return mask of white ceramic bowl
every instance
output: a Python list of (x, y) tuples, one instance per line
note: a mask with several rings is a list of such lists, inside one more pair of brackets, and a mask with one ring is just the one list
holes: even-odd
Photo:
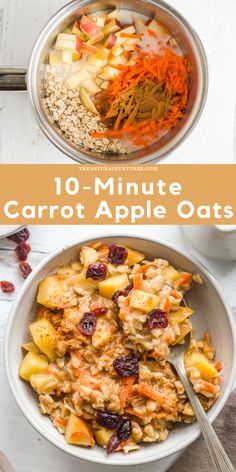
[[(35, 315), (35, 299), (39, 282), (47, 275), (54, 272), (62, 265), (74, 260), (78, 257), (80, 246), (92, 241), (85, 241), (77, 240), (45, 258), (27, 279), (12, 308), (7, 328), (5, 340), (5, 365), (9, 384), (16, 401), (22, 412), (35, 429), (50, 442), (64, 451), (76, 457), (93, 462), (108, 465), (130, 465), (143, 464), (161, 459), (181, 450), (193, 442), (199, 436), (199, 428), (197, 423), (189, 425), (181, 424), (175, 427), (165, 442), (143, 446), (139, 450), (129, 454), (118, 453), (108, 456), (102, 448), (86, 449), (66, 444), (64, 437), (52, 425), (51, 421), (40, 413), (36, 396), (28, 384), (20, 379), (18, 374), (20, 362), (22, 358), (21, 344), (28, 339), (28, 325)], [(174, 266), (195, 273), (200, 273), (204, 281), (204, 286), (196, 284), (187, 296), (189, 305), (195, 310), (192, 320), (198, 336), (202, 335), (205, 331), (209, 331), (217, 351), (217, 358), (223, 362), (222, 389), (222, 395), (209, 412), (209, 418), (212, 422), (221, 411), (232, 389), (236, 373), (236, 360), (235, 351), (236, 341), (234, 321), (230, 310), (223, 299), (220, 288), (212, 276), (199, 263), (168, 244), (160, 241), (129, 236), (109, 237), (101, 235), (96, 239), (108, 243), (123, 243), (146, 254), (148, 258), (159, 257), (169, 260)]]

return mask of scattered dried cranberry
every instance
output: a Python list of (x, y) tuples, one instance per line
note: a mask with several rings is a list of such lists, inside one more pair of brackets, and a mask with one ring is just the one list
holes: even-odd
[(133, 284), (128, 285), (123, 291), (116, 291), (112, 297), (112, 301), (115, 303), (117, 303), (120, 296), (124, 296), (124, 297), (128, 296), (130, 292), (133, 288)]
[(15, 287), (13, 283), (6, 281), (2, 281), (0, 282), (2, 290), (5, 293), (13, 293), (15, 291)]
[(101, 308), (97, 308), (93, 310), (92, 309), (92, 313), (96, 316), (98, 316), (105, 315), (107, 312), (107, 308), (103, 307), (99, 307)]
[(117, 431), (117, 435), (119, 439), (123, 440), (127, 440), (130, 436), (132, 432), (132, 430), (131, 421), (128, 419), (124, 419), (120, 426), (118, 427)]
[(26, 262), (21, 262), (19, 265), (19, 269), (21, 274), (24, 279), (26, 279), (32, 271), (32, 269), (28, 263)]
[(107, 453), (110, 454), (116, 450), (120, 445), (122, 441), (117, 435), (115, 432), (110, 438), (110, 439), (107, 445)]
[(18, 258), (18, 260), (22, 261), (26, 261), (28, 254), (31, 250), (31, 248), (29, 244), (23, 241), (17, 245), (15, 249), (16, 254)]
[(97, 323), (96, 317), (94, 313), (85, 313), (80, 321), (78, 325), (80, 332), (85, 336), (92, 336), (95, 330), (96, 326), (96, 321)]
[(98, 411), (97, 414), (96, 418), (96, 422), (100, 425), (106, 428), (112, 429), (116, 429), (118, 427), (119, 421), (119, 416), (115, 414), (110, 413), (105, 411)]
[(8, 236), (7, 240), (8, 239), (18, 244), (19, 243), (23, 241), (27, 241), (29, 239), (30, 235), (29, 229), (25, 228), (20, 231), (12, 235)]
[(124, 296), (128, 296), (129, 294), (133, 289), (133, 284), (128, 285), (126, 288), (125, 288), (123, 292), (124, 294)]
[(115, 265), (125, 264), (123, 263), (126, 261), (128, 254), (128, 252), (126, 248), (114, 244), (109, 247), (108, 260), (111, 263)]
[(88, 269), (86, 274), (86, 278), (91, 278), (94, 280), (102, 280), (106, 278), (107, 268), (106, 264), (97, 262), (92, 264), (91, 264)]
[(124, 296), (124, 292), (119, 290), (115, 292), (112, 297), (112, 301), (115, 303), (119, 302), (118, 301), (118, 299), (120, 296)]
[(137, 358), (133, 356), (123, 356), (116, 358), (113, 363), (113, 365), (117, 373), (123, 377), (138, 376), (139, 372), (139, 368)]
[(167, 328), (168, 324), (168, 321), (167, 314), (165, 311), (158, 309), (154, 309), (156, 310), (152, 310), (147, 316), (147, 326), (149, 330), (160, 328)]

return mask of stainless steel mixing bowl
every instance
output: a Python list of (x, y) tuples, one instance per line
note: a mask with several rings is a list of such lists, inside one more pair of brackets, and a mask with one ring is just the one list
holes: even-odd
[[(159, 0), (108, 0), (99, 2), (92, 0), (75, 0), (64, 7), (51, 18), (40, 34), (33, 49), (27, 73), (27, 86), (33, 107), (35, 116), (42, 130), (54, 145), (64, 153), (80, 163), (95, 164), (143, 164), (159, 162), (177, 147), (191, 132), (195, 126), (203, 110), (207, 94), (208, 84), (208, 73), (206, 56), (201, 42), (197, 34), (184, 18), (170, 6)], [(47, 109), (43, 104), (44, 93), (43, 82), (45, 67), (49, 50), (59, 32), (63, 30), (77, 18), (83, 14), (89, 14), (99, 11), (111, 10), (116, 8), (135, 11), (148, 16), (157, 18), (162, 23), (166, 25), (180, 46), (185, 56), (191, 61), (192, 67), (190, 82), (190, 94), (185, 115), (178, 125), (161, 139), (150, 147), (124, 155), (112, 155), (90, 152), (68, 141), (56, 125)], [(0, 89), (15, 89), (24, 88), (23, 76), (22, 71), (9, 71), (0, 70)]]

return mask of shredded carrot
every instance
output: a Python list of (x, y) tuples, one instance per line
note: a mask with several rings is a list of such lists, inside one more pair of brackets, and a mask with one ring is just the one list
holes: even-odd
[(84, 432), (74, 432), (73, 434), (72, 432), (71, 438), (73, 439), (77, 439), (85, 435)]
[(54, 423), (59, 426), (64, 427), (68, 424), (67, 423), (66, 419), (60, 418), (62, 417), (57, 417), (56, 419), (55, 417)]
[(141, 273), (139, 273), (135, 275), (133, 281), (134, 289), (142, 289), (143, 278), (143, 274)]
[(121, 408), (124, 408), (127, 403), (127, 401), (132, 392), (134, 381), (135, 383), (135, 376), (130, 377), (124, 378), (120, 388), (119, 395), (120, 402)]
[(162, 87), (164, 91), (172, 97), (172, 101), (171, 108), (159, 119), (154, 119), (150, 118), (135, 122), (133, 122), (130, 114), (125, 122), (120, 115), (118, 117), (113, 128), (105, 132), (93, 132), (92, 137), (97, 138), (111, 137), (119, 139), (126, 138), (130, 139), (134, 144), (140, 147), (144, 147), (154, 142), (157, 138), (160, 131), (168, 131), (176, 126), (177, 122), (182, 118), (187, 104), (189, 92), (189, 77), (191, 69), (190, 63), (185, 57), (179, 56), (167, 49), (163, 55), (152, 54), (139, 51), (139, 55), (135, 66), (124, 66), (121, 71), (111, 82), (106, 92), (106, 102), (108, 106), (104, 119), (109, 121), (109, 116), (113, 116), (112, 111), (116, 102), (120, 100), (121, 94), (130, 93), (130, 89), (143, 81), (154, 81)]
[(123, 307), (125, 308), (121, 308), (119, 313), (119, 317), (123, 322), (126, 318), (128, 313), (129, 315), (130, 311), (130, 308), (128, 307)]
[(136, 38), (140, 38), (144, 35), (140, 33), (141, 34), (131, 34), (123, 32), (121, 32), (120, 35), (120, 37), (125, 38), (135, 39)]
[(220, 372), (221, 371), (223, 367), (222, 368), (222, 363), (220, 361), (216, 361), (218, 362), (215, 362), (215, 367), (218, 372)]
[(215, 387), (212, 383), (205, 381), (201, 381), (201, 385), (203, 389), (212, 394), (215, 392)]
[(161, 394), (145, 383), (140, 383), (138, 389), (139, 393), (140, 393), (144, 396), (149, 398), (155, 401), (161, 406), (163, 405), (166, 400), (165, 396)]
[(148, 34), (152, 37), (158, 38), (158, 36), (156, 32), (149, 28), (147, 28), (147, 30)]
[(153, 351), (150, 355), (151, 358), (156, 358), (154, 359), (159, 358), (161, 357), (161, 355), (159, 351)]
[(171, 304), (171, 303), (168, 297), (167, 296), (164, 307), (164, 311), (168, 313), (170, 312)]
[(135, 411), (131, 408), (127, 408), (126, 407), (125, 412), (133, 416), (135, 416), (143, 420), (144, 418), (145, 420), (145, 415), (142, 414)]
[(176, 290), (172, 290), (170, 293), (170, 295), (174, 297), (174, 298), (178, 298), (177, 299), (181, 297), (181, 293)]
[(179, 287), (183, 286), (188, 285), (191, 283), (192, 279), (192, 275), (188, 273), (185, 273), (177, 282), (177, 286)]
[(146, 274), (146, 273), (150, 266), (148, 265), (150, 264), (146, 264), (141, 266), (140, 266), (137, 272), (140, 273)]

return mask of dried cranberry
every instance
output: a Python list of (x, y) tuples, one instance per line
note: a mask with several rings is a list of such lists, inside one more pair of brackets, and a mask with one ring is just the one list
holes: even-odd
[(96, 326), (96, 317), (94, 313), (85, 313), (80, 321), (78, 325), (80, 332), (85, 336), (92, 336), (95, 330)]
[(114, 244), (109, 247), (108, 260), (111, 263), (115, 265), (125, 264), (123, 263), (126, 261), (128, 254), (128, 252), (126, 248)]
[(5, 293), (13, 293), (15, 291), (15, 287), (13, 283), (6, 281), (2, 281), (0, 282), (2, 290)]
[(18, 244), (19, 243), (23, 241), (27, 241), (29, 239), (30, 235), (29, 229), (25, 228), (20, 231), (12, 235), (8, 236), (7, 240), (8, 239)]
[(26, 261), (28, 254), (31, 250), (31, 249), (30, 245), (23, 241), (17, 245), (15, 249), (16, 254), (18, 258), (18, 260), (22, 261)]
[(112, 300), (115, 304), (116, 303), (118, 302), (118, 298), (121, 296), (124, 296), (124, 292), (122, 291), (117, 291), (113, 294), (112, 299)]
[(88, 269), (86, 274), (86, 278), (91, 278), (94, 280), (102, 280), (106, 278), (107, 268), (106, 264), (97, 262), (92, 264), (91, 264)]
[(137, 358), (133, 356), (123, 356), (116, 358), (113, 363), (113, 365), (117, 373), (123, 377), (137, 376), (139, 373), (139, 368)]
[(127, 440), (130, 436), (132, 432), (132, 430), (131, 421), (128, 419), (124, 419), (120, 426), (118, 427), (117, 431), (117, 435), (119, 439), (123, 440)]
[(167, 328), (168, 324), (168, 321), (167, 314), (165, 311), (158, 309), (154, 309), (156, 310), (152, 310), (147, 316), (147, 326), (149, 330), (160, 328)]
[(99, 307), (101, 308), (97, 308), (93, 310), (92, 309), (92, 313), (96, 316), (98, 316), (105, 315), (107, 312), (107, 308), (103, 307)]
[(107, 445), (107, 453), (110, 454), (116, 450), (120, 445), (122, 441), (117, 435), (115, 432), (110, 438), (110, 439)]
[(128, 296), (130, 292), (133, 288), (133, 284), (128, 285), (123, 291), (116, 291), (112, 297), (112, 301), (115, 303), (117, 303), (120, 296), (124, 296), (124, 297)]
[(119, 421), (119, 416), (115, 414), (110, 413), (105, 411), (98, 411), (97, 414), (96, 418), (96, 422), (100, 425), (106, 428), (112, 429), (116, 429), (118, 427)]
[(129, 294), (133, 289), (133, 284), (128, 285), (126, 288), (125, 288), (123, 292), (124, 294), (124, 296), (128, 296)]
[(26, 279), (32, 271), (32, 268), (30, 266), (27, 262), (21, 262), (19, 265), (20, 272), (23, 278)]

